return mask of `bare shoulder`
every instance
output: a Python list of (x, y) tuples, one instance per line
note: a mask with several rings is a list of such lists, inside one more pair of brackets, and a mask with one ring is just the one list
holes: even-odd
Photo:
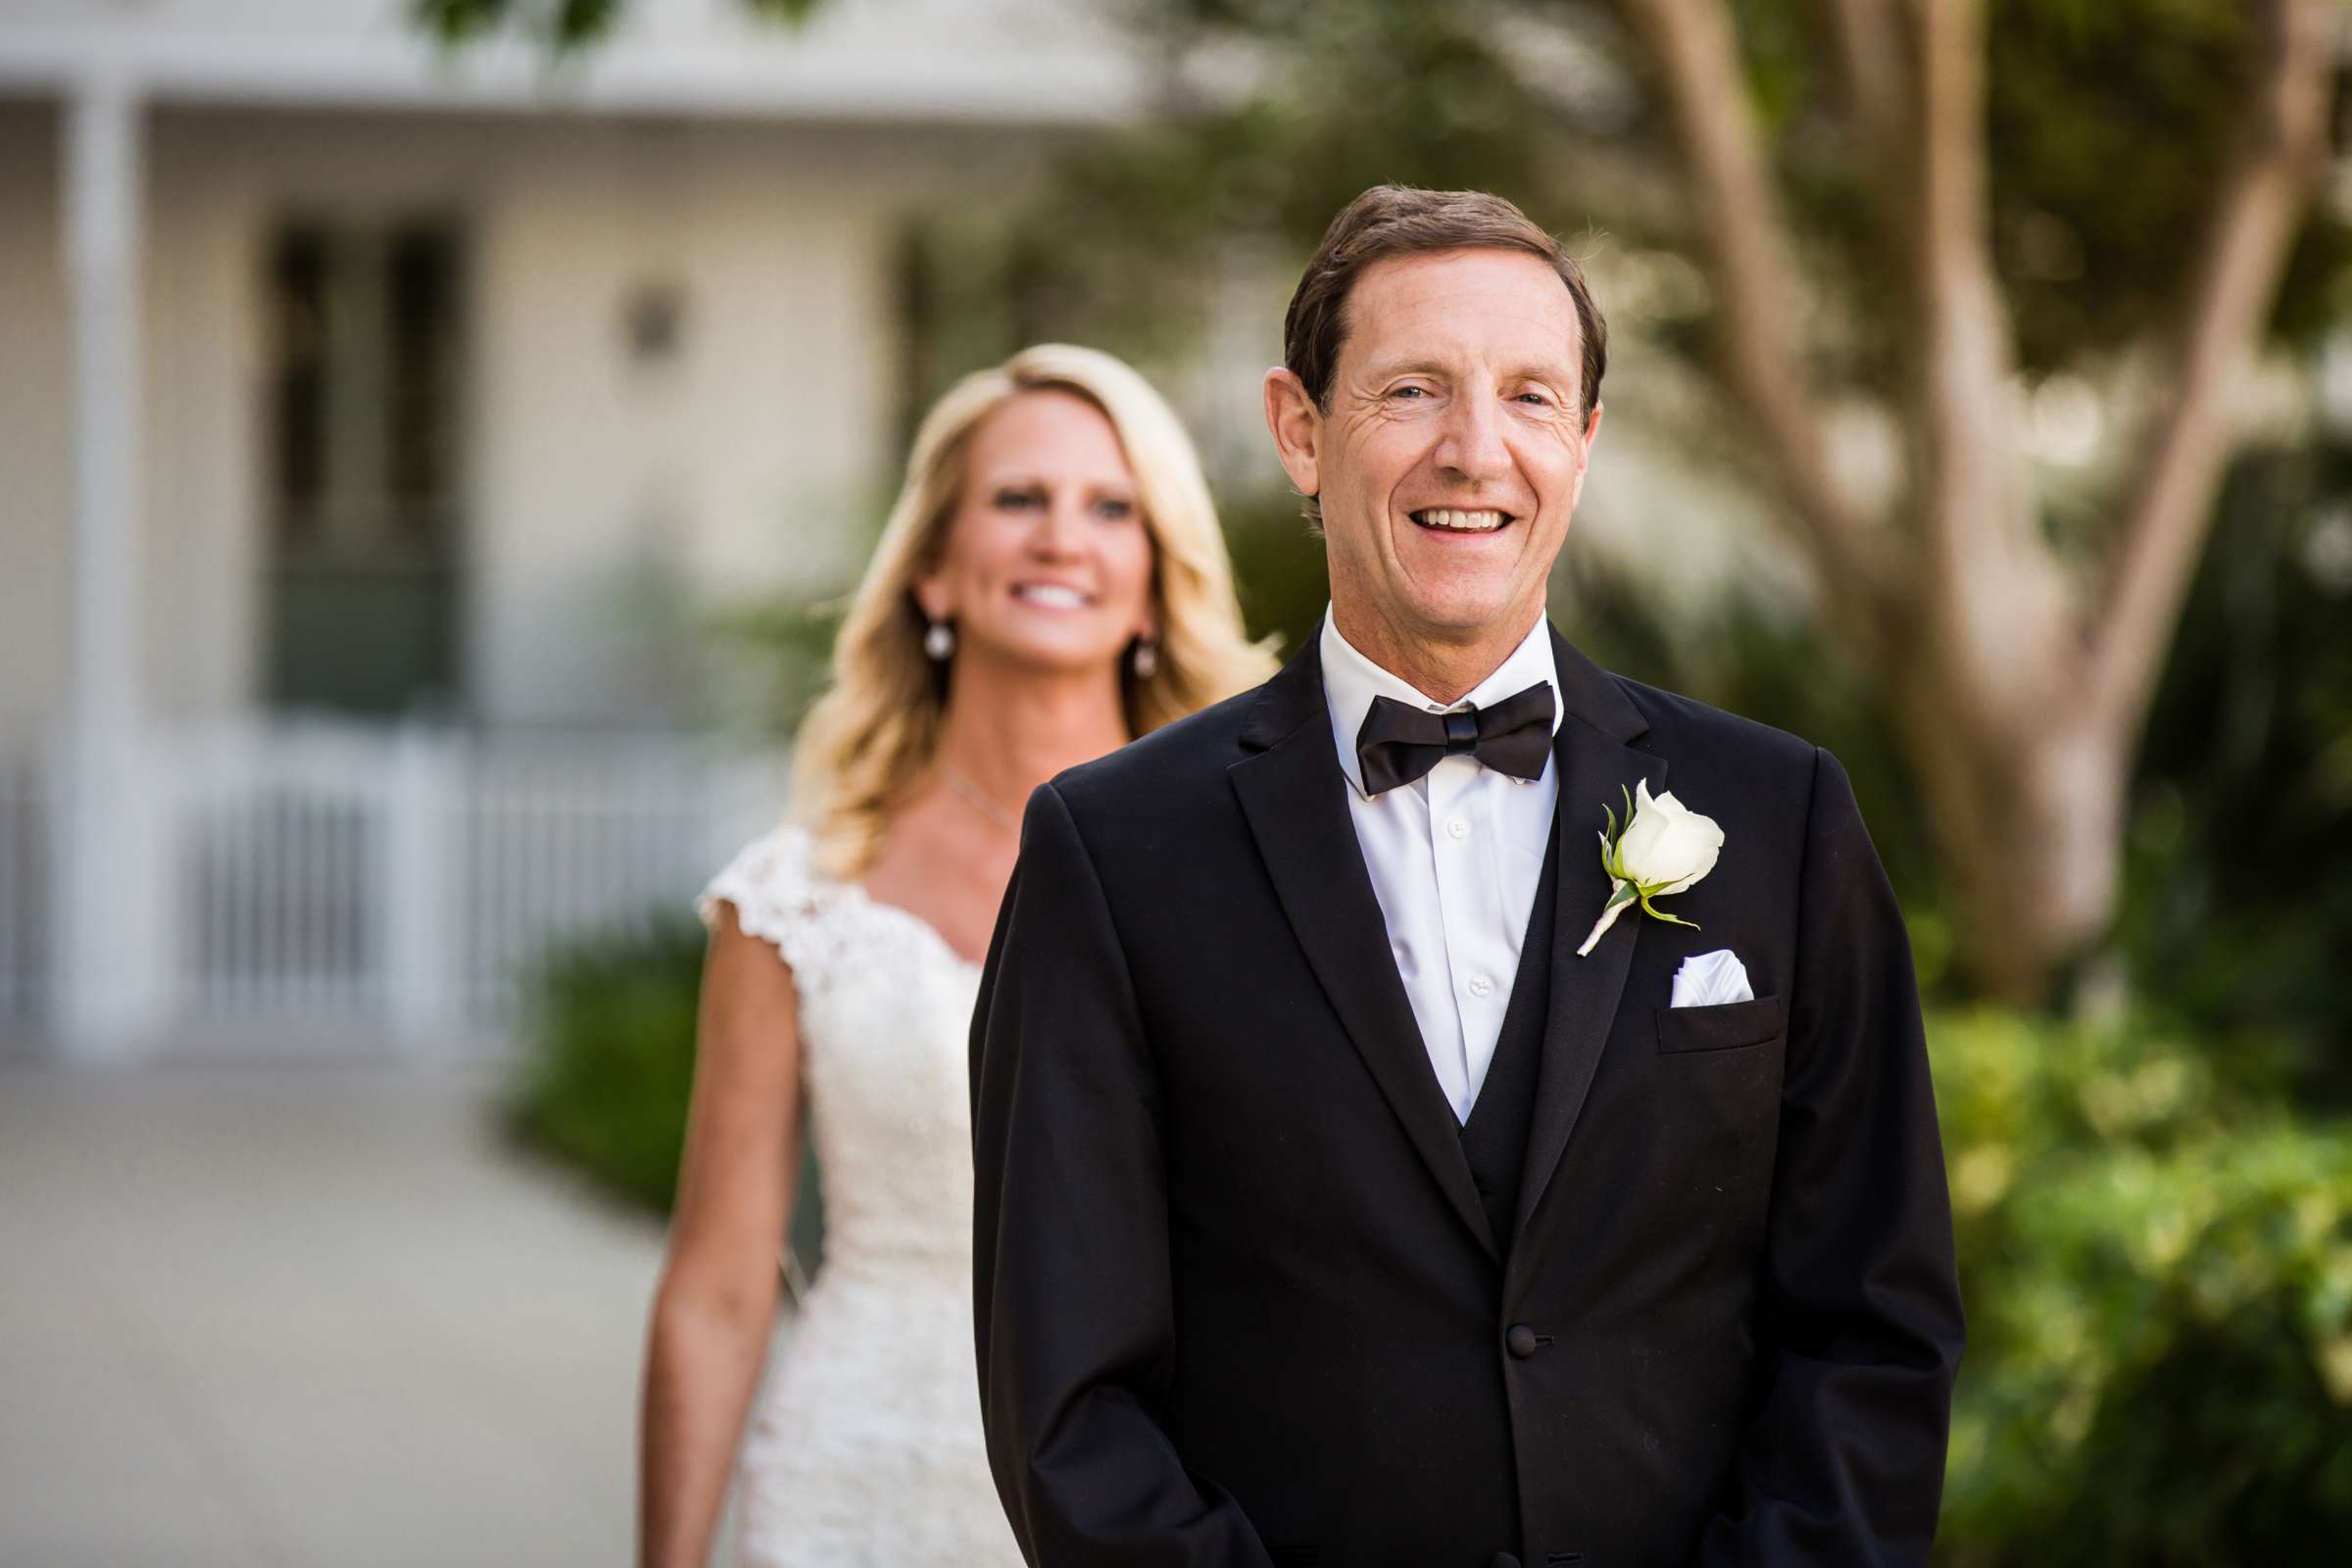
[(764, 1012), (782, 1022), (789, 1022), (797, 1003), (793, 972), (774, 943), (745, 931), (733, 901), (722, 897), (713, 900), (702, 985), (707, 1015), (716, 1005), (731, 1013), (739, 1008), (754, 1018)]

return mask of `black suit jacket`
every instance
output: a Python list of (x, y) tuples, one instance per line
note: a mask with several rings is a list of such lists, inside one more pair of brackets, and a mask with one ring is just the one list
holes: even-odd
[[(1604, 672), (1553, 634), (1566, 716), (1555, 740), (1562, 850), (1547, 1028), (1513, 1235), (1493, 1235), (1397, 975), (1344, 796), (1314, 642), (1266, 686), (1161, 730), (1037, 790), (982, 983), (972, 1036), (977, 1358), (989, 1454), (1008, 1516), (1033, 1564), (1312, 1565), (1666, 1564), (1909, 1563), (1925, 1559), (1936, 1519), (1961, 1324), (1939, 1148), (1910, 955), (1896, 905), (1837, 760), (1796, 738)], [(1701, 930), (1626, 913), (1588, 957), (1574, 954), (1606, 899), (1601, 809), (1642, 779), (1721, 822), (1728, 839), (1713, 873), (1667, 905)], [(1728, 946), (1743, 959), (1756, 1000), (1670, 1011), (1671, 976), (1686, 955)]]

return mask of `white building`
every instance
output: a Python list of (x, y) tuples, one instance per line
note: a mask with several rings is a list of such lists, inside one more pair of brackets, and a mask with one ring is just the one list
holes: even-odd
[(769, 768), (721, 762), (675, 738), (698, 699), (675, 611), (833, 575), (887, 484), (911, 393), (898, 279), (910, 222), (928, 209), (996, 198), (1058, 139), (1127, 113), (1144, 73), (1088, 0), (833, 0), (800, 32), (749, 22), (735, 0), (637, 0), (623, 32), (581, 61), (513, 37), (449, 58), (410, 26), (406, 0), (0, 0), (0, 1027), (88, 1055), (145, 1054), (208, 1033), (391, 1039), (421, 1047), (494, 1031), (511, 1007), (514, 969), (545, 937), (673, 897), (773, 801)]

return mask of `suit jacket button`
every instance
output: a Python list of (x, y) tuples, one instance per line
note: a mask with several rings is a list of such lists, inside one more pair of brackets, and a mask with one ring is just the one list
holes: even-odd
[(1506, 1348), (1514, 1357), (1525, 1358), (1533, 1355), (1538, 1348), (1538, 1337), (1533, 1329), (1523, 1323), (1509, 1326), (1505, 1336)]
[(1520, 1559), (1515, 1555), (1506, 1551), (1494, 1553), (1489, 1568), (1521, 1568)]

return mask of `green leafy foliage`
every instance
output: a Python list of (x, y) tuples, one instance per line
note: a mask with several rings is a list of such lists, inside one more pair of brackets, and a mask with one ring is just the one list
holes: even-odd
[(1937, 1016), (1931, 1033), (1971, 1341), (1959, 1387), (1938, 1560), (1965, 1568), (2069, 1562), (2196, 1565), (2329, 1563), (2352, 1533), (2352, 1126), (2297, 1124), (2275, 1099), (2148, 1017), (2070, 1026), (1982, 1009)]
[[(628, 0), (409, 0), (412, 23), (450, 44), (462, 44), (514, 26), (562, 51), (595, 44), (612, 33), (627, 9)], [(825, 0), (739, 0), (745, 11), (789, 25), (802, 25), (821, 7)]]
[[(506, 1092), (503, 1117), (516, 1142), (576, 1172), (595, 1189), (634, 1209), (668, 1214), (678, 1183), (697, 1054), (697, 1018), (706, 938), (694, 917), (665, 911), (644, 922), (637, 931), (576, 944), (553, 954), (539, 968), (525, 1044)], [(788, 1241), (802, 1265), (812, 1273), (822, 1261), (823, 1216), (821, 1184), (811, 1144), (805, 1136)]]
[(585, 1172), (599, 1187), (633, 1204), (666, 1213), (674, 1192), (692, 1082), (697, 1001), (705, 942), (701, 926), (690, 916), (671, 915), (652, 922), (643, 935), (602, 939), (560, 952), (545, 961), (535, 993), (527, 1046), (508, 1100), (508, 1125), (516, 1136)]
[(2215, 539), (2190, 595), (2144, 740), (2127, 847), (2125, 910), (2118, 940), (2135, 977), (2238, 1057), (2254, 1052), (2291, 1073), (2301, 1097), (2352, 1108), (2352, 974), (2344, 945), (2352, 926), (2352, 445), (2322, 441), (2298, 450), (2259, 450), (2236, 467), (2220, 501)]

